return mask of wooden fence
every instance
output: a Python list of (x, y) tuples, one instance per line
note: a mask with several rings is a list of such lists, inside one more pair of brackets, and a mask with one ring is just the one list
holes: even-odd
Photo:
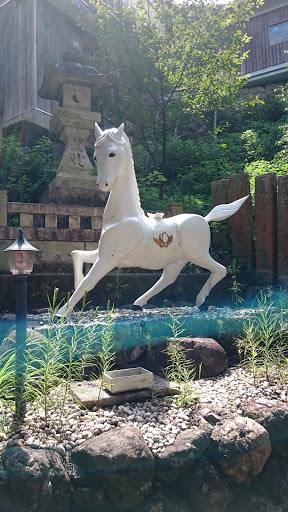
[[(274, 172), (255, 177), (255, 188), (254, 203), (250, 196), (239, 211), (221, 227), (216, 226), (213, 243), (214, 247), (230, 249), (243, 268), (253, 268), (267, 284), (284, 281), (288, 281), (288, 176), (278, 176)], [(211, 187), (213, 207), (218, 204), (231, 202), (250, 193), (250, 182), (248, 174), (242, 173), (225, 179), (213, 182)]]

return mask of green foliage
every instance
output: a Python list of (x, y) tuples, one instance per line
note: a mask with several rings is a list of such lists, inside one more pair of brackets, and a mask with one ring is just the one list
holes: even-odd
[[(179, 407), (184, 407), (197, 400), (196, 392), (191, 389), (191, 382), (195, 379), (196, 373), (196, 368), (195, 363), (187, 358), (187, 351), (181, 344), (181, 335), (184, 331), (182, 328), (183, 324), (176, 317), (172, 317), (172, 321), (169, 325), (173, 333), (173, 338), (168, 338), (169, 345), (166, 352), (171, 362), (169, 366), (166, 368), (165, 375), (166, 379), (176, 383), (179, 388), (179, 394), (174, 399)], [(199, 370), (199, 379), (200, 377), (201, 367)]]
[(46, 137), (41, 137), (35, 146), (31, 147), (21, 147), (15, 135), (2, 138), (2, 143), (0, 147), (0, 188), (8, 191), (8, 201), (31, 202), (38, 202), (40, 196), (45, 190), (53, 178), (52, 165), (53, 167), (52, 156), (52, 142)]
[[(55, 289), (52, 300), (48, 298), (49, 306), (49, 314), (47, 328), (45, 336), (39, 336), (36, 329), (27, 339), (25, 353), (26, 367), (23, 391), (24, 398), (34, 408), (43, 412), (45, 422), (48, 426), (51, 422), (51, 413), (53, 408), (57, 407), (60, 417), (64, 414), (73, 381), (82, 379), (85, 368), (96, 365), (99, 371), (101, 381), (103, 373), (111, 368), (114, 364), (115, 354), (112, 349), (114, 345), (114, 323), (111, 310), (105, 325), (87, 326), (83, 330), (83, 318), (82, 311), (86, 304), (86, 297), (84, 297), (82, 310), (74, 316), (74, 321), (67, 323), (65, 318), (57, 318), (57, 312), (60, 305), (56, 306), (58, 289)], [(15, 347), (0, 356), (0, 398), (3, 403), (15, 397)]]
[[(149, 172), (157, 171), (171, 181), (178, 175), (178, 170), (169, 166), (168, 147), (168, 138), (178, 131), (187, 130), (187, 125), (193, 124), (193, 116), (205, 116), (209, 112), (237, 103), (239, 90), (245, 82), (240, 72), (240, 64), (248, 55), (243, 49), (249, 38), (243, 31), (243, 26), (262, 0), (248, 0), (244, 3), (233, 2), (226, 6), (215, 8), (215, 3), (196, 0), (190, 2), (172, 3), (159, 0), (146, 1), (139, 0), (135, 6), (117, 2), (112, 6), (99, 0), (94, 0), (96, 15), (82, 20), (82, 25), (94, 31), (99, 43), (93, 63), (100, 71), (113, 72), (111, 76), (113, 94), (107, 96), (103, 103), (108, 119), (113, 112), (114, 123), (129, 121), (134, 143), (142, 145), (151, 161)], [(165, 189), (162, 181), (159, 185), (161, 200)], [(204, 171), (209, 172), (208, 165)], [(206, 183), (210, 179), (206, 175)]]
[(119, 268), (116, 268), (113, 275), (113, 280), (112, 282), (107, 284), (107, 291), (108, 291), (113, 304), (121, 299), (124, 293), (128, 286), (127, 282), (126, 284), (123, 269)]
[(266, 295), (261, 294), (258, 300), (257, 313), (250, 315), (248, 322), (244, 323), (244, 335), (236, 340), (236, 347), (243, 365), (251, 371), (255, 380), (259, 377), (264, 377), (269, 381), (276, 379), (283, 383), (288, 381), (288, 349), (287, 338), (285, 334), (285, 328), (283, 320), (283, 311), (275, 308), (273, 303), (269, 303)]
[(237, 263), (237, 259), (235, 258), (234, 258), (228, 268), (228, 272), (231, 276), (231, 287), (230, 289), (232, 293), (232, 301), (235, 306), (236, 307), (240, 306), (244, 301), (243, 297), (241, 295), (242, 289), (243, 291), (243, 286), (238, 280), (238, 276), (240, 272), (241, 268)]
[(110, 306), (109, 301), (107, 307), (108, 314), (107, 319), (104, 326), (102, 326), (100, 341), (100, 347), (97, 354), (97, 360), (96, 365), (98, 370), (100, 383), (99, 392), (99, 398), (103, 385), (103, 381), (104, 373), (111, 370), (114, 366), (116, 357), (114, 337), (114, 322), (112, 314), (113, 314), (113, 307), (110, 311)]

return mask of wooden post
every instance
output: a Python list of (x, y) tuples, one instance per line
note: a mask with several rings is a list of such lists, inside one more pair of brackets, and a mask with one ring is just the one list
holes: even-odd
[(255, 223), (256, 245), (256, 269), (263, 279), (266, 284), (273, 284), (275, 278), (277, 267), (277, 178), (275, 173), (268, 173), (255, 178)]
[[(212, 240), (213, 248), (220, 250), (223, 255), (221, 255), (221, 261), (224, 265), (228, 265), (231, 261), (232, 242), (231, 239), (231, 227), (228, 219), (215, 224), (217, 225), (211, 229), (212, 233)], [(228, 179), (222, 179), (211, 183), (212, 206), (215, 207), (216, 205), (228, 203)]]
[(7, 190), (0, 190), (0, 226), (7, 226)]
[[(249, 197), (237, 213), (232, 216), (230, 220), (232, 233), (232, 245), (234, 254), (240, 264), (245, 267), (253, 267), (253, 227), (252, 204), (251, 197)], [(228, 177), (228, 203), (232, 202), (240, 198), (250, 194), (250, 183), (249, 176), (245, 173), (235, 175)]]
[(278, 229), (278, 280), (283, 281), (288, 281), (288, 176), (287, 175), (283, 176), (278, 176), (278, 207), (277, 211)]

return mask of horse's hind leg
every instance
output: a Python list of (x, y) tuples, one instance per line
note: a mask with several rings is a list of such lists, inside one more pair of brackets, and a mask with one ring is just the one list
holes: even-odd
[(80, 283), (84, 277), (83, 270), (83, 264), (85, 263), (89, 263), (94, 264), (98, 256), (98, 249), (97, 249), (93, 251), (77, 250), (72, 251), (72, 258), (74, 270), (74, 289), (76, 290)]
[(227, 273), (227, 269), (222, 265), (217, 262), (211, 257), (209, 253), (205, 256), (202, 255), (201, 262), (202, 263), (198, 263), (201, 267), (205, 268), (211, 271), (211, 274), (200, 291), (196, 298), (196, 306), (200, 307), (204, 302), (206, 298), (209, 294), (212, 288), (220, 281), (225, 277)]
[(187, 262), (187, 260), (180, 260), (180, 261), (172, 263), (163, 268), (163, 272), (161, 278), (146, 292), (135, 301), (133, 305), (141, 307), (147, 303), (149, 299), (157, 294), (175, 281), (184, 266)]

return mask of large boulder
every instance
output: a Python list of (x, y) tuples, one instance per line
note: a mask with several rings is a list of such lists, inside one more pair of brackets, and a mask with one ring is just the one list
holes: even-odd
[[(78, 511), (83, 510), (87, 511), (97, 509), (96, 505), (105, 508), (105, 506), (114, 508), (114, 510), (134, 508), (144, 500), (152, 487), (154, 472), (154, 458), (139, 430), (132, 427), (127, 426), (106, 432), (82, 444), (71, 452), (71, 463), (77, 467), (73, 481), (76, 490), (73, 500), (75, 505), (75, 499), (79, 504)], [(84, 494), (86, 499), (84, 507), (83, 500)]]
[(206, 458), (201, 459), (194, 462), (194, 463), (184, 476), (180, 483), (180, 490), (182, 491), (182, 495), (186, 498), (193, 511), (202, 512), (223, 512), (232, 500), (232, 492), (229, 484), (222, 473)]
[(132, 512), (191, 512), (190, 506), (180, 497), (167, 488), (160, 490), (158, 489), (147, 498), (144, 503), (139, 506)]
[[(185, 358), (194, 361), (196, 367), (201, 369), (196, 374), (196, 378), (198, 377), (198, 373), (201, 377), (211, 377), (216, 376), (224, 372), (227, 367), (227, 354), (220, 344), (211, 338), (198, 338), (183, 337), (181, 340), (180, 346), (185, 353)], [(169, 345), (173, 344), (173, 339), (169, 344)]]
[(229, 480), (235, 483), (248, 483), (258, 475), (262, 471), (263, 467), (270, 455), (271, 451), (271, 446), (268, 432), (260, 424), (249, 418), (237, 417), (233, 419), (229, 419), (215, 426), (211, 435), (211, 439), (214, 446), (215, 454), (215, 463), (223, 473), (229, 477)]
[(8, 483), (5, 490), (5, 500), (9, 494), (9, 499), (6, 504), (5, 512), (52, 512), (70, 512), (70, 497), (71, 485), (70, 479), (65, 469), (61, 456), (56, 451), (41, 449), (37, 450), (29, 448), (16, 446), (12, 446), (5, 449), (2, 455), (2, 461)]
[[(182, 337), (177, 339), (180, 349), (182, 349), (186, 359), (194, 363), (198, 370), (196, 372), (195, 378), (202, 377), (211, 377), (216, 376), (224, 372), (227, 367), (227, 355), (224, 349), (218, 342), (211, 338), (202, 338)], [(165, 372), (165, 368), (171, 364), (167, 352), (172, 349), (175, 344), (175, 340), (171, 339), (168, 343), (163, 343), (152, 345), (149, 349), (145, 363), (145, 367), (154, 373), (159, 374)]]
[(196, 459), (199, 459), (209, 444), (210, 433), (207, 429), (203, 430), (195, 426), (195, 427), (181, 432), (177, 437), (173, 445), (166, 447), (164, 451), (159, 454), (159, 458), (157, 460), (157, 478), (162, 482), (166, 484), (172, 483), (180, 478), (184, 472), (186, 472)]
[(250, 401), (246, 404), (243, 404), (242, 410), (245, 415), (255, 420), (263, 426), (267, 431), (269, 435), (273, 453), (278, 454), (282, 457), (285, 456), (288, 460), (288, 406), (284, 404), (280, 406), (270, 407)]
[[(4, 338), (0, 347), (0, 357), (4, 355), (7, 352), (12, 349), (15, 349), (16, 335), (16, 330), (13, 330)], [(27, 346), (29, 346), (32, 340), (35, 342), (35, 346), (38, 342), (40, 345), (44, 343), (44, 345), (48, 341), (46, 336), (45, 336), (40, 332), (29, 327), (27, 329)], [(39, 355), (39, 351), (38, 354), (36, 355)]]
[(288, 501), (288, 458), (279, 454), (273, 455), (273, 451), (272, 454), (264, 467), (262, 472), (255, 480), (253, 484), (258, 494), (266, 498), (271, 499), (279, 506), (279, 511), (281, 506), (286, 512)]

